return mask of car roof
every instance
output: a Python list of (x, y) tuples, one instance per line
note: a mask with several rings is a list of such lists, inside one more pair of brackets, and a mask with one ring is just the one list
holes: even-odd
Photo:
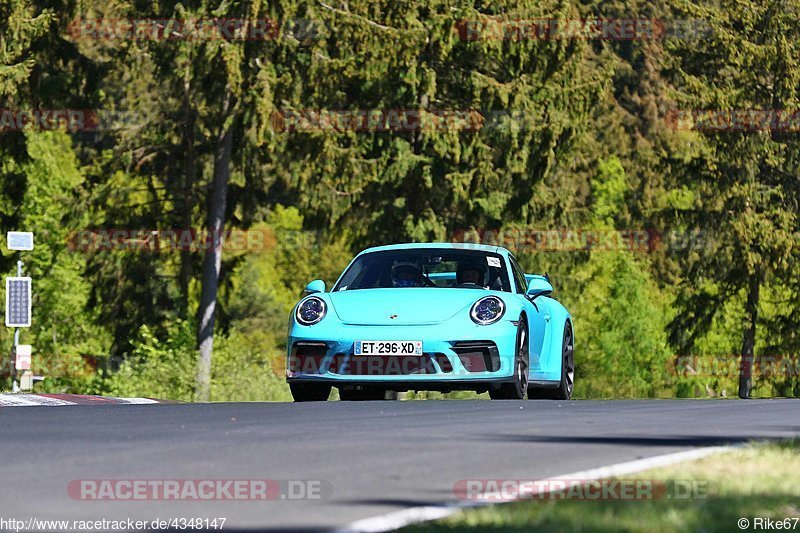
[(373, 252), (395, 250), (400, 250), (424, 248), (438, 248), (451, 249), (474, 250), (502, 254), (507, 255), (509, 251), (502, 247), (488, 245), (469, 243), (433, 242), (429, 243), (405, 243), (379, 246), (367, 248), (357, 255)]

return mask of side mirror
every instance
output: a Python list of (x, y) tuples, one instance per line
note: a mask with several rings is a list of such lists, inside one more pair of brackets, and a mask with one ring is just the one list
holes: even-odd
[[(547, 296), (553, 292), (553, 288), (547, 277), (536, 275), (530, 278), (527, 289), (527, 295), (532, 297)], [(529, 278), (527, 274), (525, 278)]]
[(326, 286), (323, 280), (318, 279), (310, 282), (306, 287), (304, 291), (305, 294), (309, 294), (320, 293), (325, 292)]

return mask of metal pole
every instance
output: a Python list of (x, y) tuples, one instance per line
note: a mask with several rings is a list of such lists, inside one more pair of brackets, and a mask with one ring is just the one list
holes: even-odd
[(19, 392), (19, 387), (17, 379), (16, 360), (16, 347), (19, 343), (19, 328), (14, 328), (14, 340), (11, 357), (11, 370), (13, 378), (12, 391), (15, 392)]

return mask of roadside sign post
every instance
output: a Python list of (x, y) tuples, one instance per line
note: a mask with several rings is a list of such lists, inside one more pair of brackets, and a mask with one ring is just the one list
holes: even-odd
[[(6, 277), (6, 326), (15, 328), (30, 327), (31, 323), (31, 277), (16, 276), (18, 277)], [(21, 270), (18, 263), (18, 274)], [(18, 344), (17, 340), (14, 345)]]
[[(21, 372), (20, 386), (14, 378), (13, 391), (24, 390), (31, 390), (33, 379), (31, 368), (31, 360), (32, 346), (19, 344), (20, 328), (31, 326), (31, 314), (32, 282), (31, 277), (23, 277), (23, 260), (17, 260), (17, 277), (6, 277), (5, 320), (6, 327), (14, 327), (14, 338), (13, 353), (15, 361), (14, 368), (16, 372)], [(28, 251), (33, 250), (33, 232), (8, 231), (7, 236), (7, 246), (9, 250)]]
[(31, 370), (31, 357), (32, 349), (31, 345), (17, 345), (15, 348), (15, 370), (20, 373), (20, 390), (31, 390), (32, 388), (34, 377)]
[(15, 370), (31, 370), (31, 363), (32, 345), (17, 345), (15, 351)]
[(9, 231), (7, 234), (7, 245), (9, 250), (26, 251), (33, 251), (33, 232), (25, 232)]

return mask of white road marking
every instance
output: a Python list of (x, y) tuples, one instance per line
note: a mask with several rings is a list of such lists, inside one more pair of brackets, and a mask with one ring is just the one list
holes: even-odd
[(132, 398), (120, 398), (114, 397), (113, 399), (120, 403), (129, 404), (154, 404), (159, 403), (158, 400), (147, 398), (140, 398), (136, 397)]
[(73, 402), (52, 398), (29, 394), (0, 394), (0, 406), (36, 406), (49, 405), (53, 406), (70, 405), (74, 405)]
[(96, 401), (93, 396), (85, 397), (78, 395), (74, 396), (75, 401), (71, 401), (59, 398), (55, 398), (34, 394), (0, 394), (0, 407), (15, 407), (48, 406), (85, 405), (95, 404), (100, 405), (127, 404), (154, 404), (161, 403), (157, 400), (137, 397), (131, 398), (106, 397), (102, 399), (107, 401)]
[[(395, 530), (412, 524), (446, 518), (464, 509), (496, 504), (499, 502), (478, 502), (470, 501), (434, 506), (424, 506), (414, 507), (355, 521), (335, 531), (339, 533), (375, 533)], [(671, 465), (681, 462), (695, 460), (719, 453), (732, 450), (734, 446), (714, 446), (673, 453), (576, 472), (556, 476), (542, 480), (541, 486), (558, 486), (553, 481), (578, 479), (588, 481), (620, 476)], [(521, 492), (517, 500), (530, 496), (532, 491)], [(540, 493), (547, 492), (539, 489)]]

